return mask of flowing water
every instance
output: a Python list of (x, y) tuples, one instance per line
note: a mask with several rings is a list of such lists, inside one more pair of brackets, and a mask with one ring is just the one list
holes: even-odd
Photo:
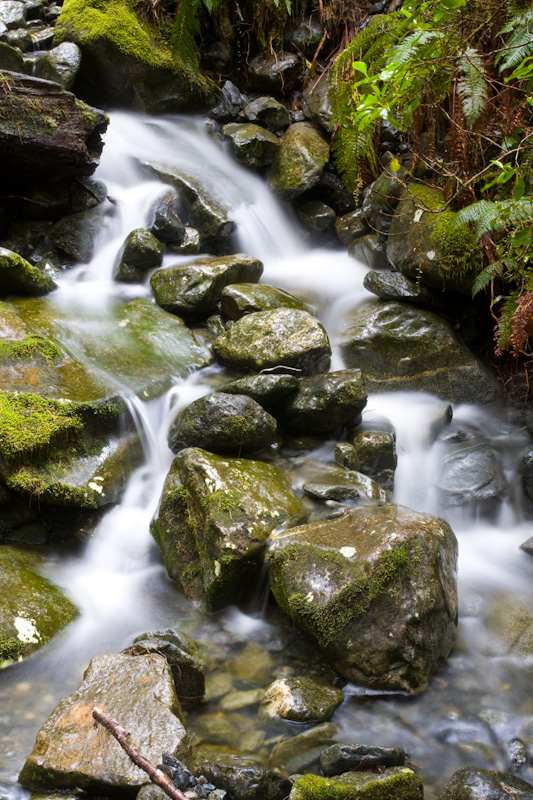
[[(415, 698), (367, 692), (349, 684), (345, 687), (346, 700), (334, 717), (339, 741), (401, 746), (421, 769), (427, 797), (435, 797), (455, 769), (467, 765), (510, 770), (509, 744), (519, 738), (529, 750), (529, 761), (518, 774), (532, 782), (533, 725), (531, 584), (533, 559), (518, 546), (533, 534), (533, 525), (523, 518), (516, 462), (531, 440), (514, 422), (511, 409), (464, 406), (454, 408), (451, 422), (446, 404), (432, 395), (412, 394), (370, 395), (362, 422), (392, 425), (396, 431), (398, 460), (394, 501), (446, 517), (459, 539), (460, 624), (457, 645), (424, 694)], [(144, 630), (183, 627), (205, 643), (213, 676), (232, 676), (236, 688), (251, 685), (246, 669), (233, 667), (254, 641), (274, 661), (265, 682), (298, 669), (312, 658), (304, 641), (271, 610), (264, 619), (259, 613), (268, 595), (266, 583), (252, 610), (232, 609), (207, 618), (191, 607), (167, 576), (148, 531), (172, 457), (165, 440), (168, 427), (177, 410), (206, 392), (224, 377), (220, 367), (208, 367), (175, 384), (166, 396), (143, 403), (120, 381), (117, 387), (126, 394), (145, 449), (146, 463), (133, 473), (122, 503), (105, 514), (91, 540), (79, 551), (51, 552), (45, 574), (62, 586), (82, 611), (79, 619), (28, 660), (0, 672), (0, 797), (26, 797), (15, 777), (32, 747), (37, 731), (59, 700), (76, 687), (92, 655), (119, 651)], [(266, 266), (262, 281), (278, 286), (308, 301), (325, 324), (334, 346), (338, 325), (347, 311), (373, 301), (361, 286), (366, 269), (340, 250), (313, 250), (307, 246), (290, 210), (274, 199), (263, 181), (235, 164), (200, 120), (180, 118), (152, 119), (114, 113), (97, 176), (105, 181), (117, 213), (108, 217), (92, 262), (65, 273), (58, 289), (48, 300), (57, 312), (66, 311), (81, 324), (103, 324), (108, 310), (133, 297), (150, 297), (148, 286), (115, 284), (110, 280), (114, 258), (127, 232), (145, 224), (148, 206), (161, 190), (161, 183), (143, 178), (136, 161), (150, 159), (175, 166), (193, 175), (219, 199), (237, 225), (235, 249), (260, 258)], [(488, 440), (501, 463), (509, 491), (490, 517), (476, 508), (442, 508), (435, 490), (443, 433), (474, 432)], [(303, 482), (308, 462), (332, 460), (334, 442), (328, 442), (315, 453), (298, 453), (286, 460), (297, 487)], [(266, 752), (273, 743), (255, 730), (254, 713), (234, 715), (231, 722)], [(55, 332), (77, 357), (83, 357), (67, 325)], [(301, 727), (288, 725), (280, 732), (285, 738), (302, 731)], [(342, 368), (342, 359), (334, 347), (332, 369)], [(190, 714), (191, 726), (201, 726), (201, 713)], [(181, 262), (179, 256), (166, 256), (165, 265)], [(287, 766), (298, 770), (302, 764), (288, 758)], [(218, 710), (213, 704), (199, 711)]]

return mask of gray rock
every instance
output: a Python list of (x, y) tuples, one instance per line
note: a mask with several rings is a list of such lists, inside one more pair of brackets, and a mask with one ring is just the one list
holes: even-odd
[(199, 231), (194, 228), (186, 226), (184, 232), (183, 240), (179, 243), (168, 243), (168, 250), (173, 253), (183, 255), (194, 255), (200, 252), (201, 238)]
[(50, 238), (55, 246), (66, 253), (77, 261), (88, 263), (93, 257), (96, 239), (98, 234), (102, 229), (103, 219), (103, 212), (100, 206), (89, 210), (63, 217), (49, 231)]
[(223, 385), (219, 391), (231, 394), (242, 394), (252, 398), (276, 417), (276, 410), (283, 399), (298, 390), (299, 380), (292, 375), (273, 375), (251, 375)]
[(279, 742), (272, 753), (271, 762), (273, 766), (283, 766), (288, 773), (295, 773), (306, 770), (317, 762), (324, 745), (330, 744), (337, 732), (337, 726), (330, 722), (324, 722), (292, 737), (287, 737)]
[(369, 476), (388, 490), (392, 491), (397, 460), (394, 434), (384, 431), (366, 430), (355, 434), (353, 442), (358, 458), (360, 471)]
[(175, 453), (185, 447), (200, 447), (212, 452), (238, 455), (255, 451), (272, 444), (275, 439), (277, 430), (276, 420), (267, 413), (256, 401), (244, 395), (229, 394), (218, 392), (198, 399), (182, 410), (171, 425), (168, 438), (170, 448)]
[(528, 498), (533, 499), (533, 447), (523, 454), (521, 461), (521, 480), (523, 489)]
[(334, 453), (335, 463), (345, 469), (354, 470), (359, 470), (359, 459), (355, 447), (347, 442), (341, 442), (336, 444)]
[(227, 791), (229, 796), (235, 800), (284, 800), (288, 795), (291, 785), (290, 781), (279, 773), (262, 765), (253, 759), (227, 754), (218, 753), (214, 760), (210, 754), (203, 756), (201, 749), (196, 758), (196, 772), (204, 775), (215, 785)]
[(327, 335), (321, 323), (309, 313), (295, 309), (282, 308), (275, 310), (255, 313), (246, 315), (232, 325), (230, 329), (216, 339), (214, 345), (215, 354), (227, 365), (238, 369), (258, 372), (265, 369), (278, 368), (279, 372), (294, 372), (308, 375), (326, 371), (329, 365), (331, 351)]
[(260, 91), (269, 92), (281, 92), (290, 91), (295, 85), (301, 75), (302, 67), (300, 60), (295, 54), (282, 52), (277, 53), (265, 52), (252, 59), (248, 65), (248, 79), (251, 85)]
[(186, 230), (180, 215), (180, 208), (181, 202), (176, 189), (170, 188), (154, 203), (148, 214), (147, 221), (147, 227), (158, 240), (165, 243), (175, 243), (179, 245), (184, 241), (186, 234)]
[(324, 32), (322, 25), (312, 18), (308, 18), (301, 22), (294, 30), (289, 32), (288, 37), (289, 42), (308, 59), (311, 61), (322, 39)]
[(310, 312), (309, 307), (297, 298), (284, 291), (265, 284), (247, 283), (241, 283), (228, 285), (221, 291), (221, 310), (229, 318), (235, 320), (240, 319), (244, 314), (281, 308), (292, 308)]
[(315, 200), (311, 200), (297, 206), (295, 210), (300, 221), (309, 229), (316, 232), (323, 232), (330, 228), (336, 218), (335, 211), (329, 206), (321, 201)]
[(468, 506), (480, 512), (490, 513), (495, 511), (506, 494), (506, 482), (502, 467), (489, 442), (481, 436), (467, 435), (458, 441), (456, 437), (450, 437), (441, 442), (438, 453), (438, 473), (436, 485), (439, 503), (444, 507)]
[(20, 28), (7, 31), (4, 36), (4, 41), (11, 46), (18, 49), (23, 53), (27, 53), (27, 51), (31, 49), (33, 45), (32, 38), (29, 31), (23, 28)]
[(32, 265), (18, 254), (10, 250), (0, 247), (0, 294), (4, 296), (13, 294), (27, 296), (42, 296), (57, 288), (51, 277)]
[(235, 119), (245, 106), (247, 101), (246, 97), (240, 91), (229, 79), (223, 86), (217, 103), (209, 112), (212, 117), (221, 122), (228, 122)]
[(370, 229), (366, 220), (364, 213), (361, 209), (358, 209), (338, 217), (335, 223), (335, 230), (340, 241), (347, 247), (353, 240), (370, 233)]
[(248, 103), (239, 116), (264, 127), (270, 131), (275, 132), (285, 128), (290, 124), (290, 117), (287, 108), (274, 98), (267, 96), (261, 96)]
[(330, 130), (331, 126), (332, 108), (329, 93), (329, 77), (327, 72), (323, 72), (321, 76), (309, 79), (305, 84), (302, 96), (302, 108), (306, 117), (311, 121), (316, 123), (326, 130)]
[(244, 281), (258, 281), (263, 271), (262, 261), (243, 254), (237, 254), (229, 256), (198, 259), (192, 263), (168, 268), (154, 273), (150, 282), (157, 304), (169, 312), (186, 316), (207, 317), (215, 311), (223, 289), (227, 285)]
[(339, 501), (362, 498), (366, 504), (388, 501), (389, 497), (388, 493), (369, 477), (354, 469), (345, 469), (337, 465), (326, 465), (318, 463), (314, 465), (308, 463), (306, 471), (307, 482), (303, 484), (303, 491), (309, 496), (321, 501), (332, 500)]
[(30, 31), (34, 49), (38, 51), (46, 50), (52, 48), (54, 33), (54, 27), (41, 27)]
[(24, 3), (16, 0), (3, 0), (0, 4), (0, 21), (4, 23), (8, 29), (20, 28), (24, 26), (26, 19), (26, 7)]
[(151, 653), (143, 658), (124, 655), (106, 655), (93, 658), (84, 676), (83, 682), (73, 694), (61, 701), (39, 732), (34, 750), (27, 760), (18, 779), (23, 785), (35, 790), (66, 788), (78, 788), (94, 794), (106, 795), (113, 792), (133, 792), (146, 782), (146, 773), (134, 765), (116, 741), (93, 719), (92, 710), (95, 706), (108, 710), (121, 726), (131, 734), (131, 743), (153, 763), (158, 763), (163, 752), (167, 751), (181, 758), (189, 758), (190, 746), (170, 669), (163, 656)]
[(272, 190), (283, 199), (292, 200), (317, 184), (328, 161), (330, 152), (329, 146), (315, 126), (308, 122), (299, 122), (290, 126), (286, 132), (272, 164), (270, 183)]
[(459, 341), (450, 325), (434, 313), (392, 302), (375, 304), (362, 311), (356, 311), (349, 316), (339, 339), (346, 364), (363, 370), (368, 392), (426, 390), (450, 402), (492, 402), (500, 396), (500, 390), (495, 378), (483, 369), (467, 348)]
[(364, 277), (363, 285), (368, 291), (376, 295), (382, 300), (406, 302), (415, 306), (428, 307), (437, 306), (436, 296), (429, 289), (399, 273), (387, 272), (382, 273), (370, 270)]
[(270, 165), (280, 144), (280, 140), (275, 134), (260, 126), (253, 123), (228, 123), (222, 127), (222, 135), (230, 140), (233, 153), (237, 161), (251, 168), (258, 168)]
[(215, 610), (237, 602), (247, 587), (255, 580), (272, 532), (276, 527), (294, 524), (303, 517), (302, 504), (292, 492), (288, 479), (279, 468), (258, 461), (217, 456), (200, 449), (188, 448), (176, 456), (164, 486), (158, 514), (152, 524), (152, 534), (161, 550), (169, 575), (180, 583), (187, 597), (194, 602), (203, 602), (209, 610)]
[(349, 680), (376, 688), (400, 690), (415, 694), (423, 690), (454, 642), (457, 622), (457, 597), (456, 582), (457, 542), (449, 525), (441, 519), (392, 504), (354, 510), (336, 519), (292, 529), (274, 541), (268, 555), (269, 572), (273, 594), (280, 606), (318, 646), (335, 671)]
[(377, 233), (369, 233), (354, 239), (349, 245), (348, 250), (349, 254), (355, 259), (361, 262), (373, 270), (387, 269), (389, 266), (386, 253), (386, 247), (381, 236)]
[(278, 418), (283, 428), (292, 433), (328, 433), (343, 425), (348, 426), (355, 424), (366, 404), (367, 396), (361, 370), (342, 370), (319, 376), (300, 379), (298, 392), (288, 398), (278, 413)]
[(529, 554), (533, 556), (533, 536), (527, 540), (520, 545), (521, 550), (522, 549)]
[(113, 279), (120, 282), (131, 282), (135, 283), (142, 282), (147, 271), (161, 266), (163, 255), (163, 249), (159, 240), (148, 229), (140, 228), (130, 232), (126, 238), (116, 258), (112, 274)]
[(323, 722), (329, 719), (344, 700), (343, 692), (328, 681), (322, 678), (312, 677), (278, 679), (267, 688), (261, 706), (261, 716), (269, 721), (278, 717), (296, 722)]
[(81, 64), (81, 52), (78, 46), (72, 42), (65, 42), (55, 47), (42, 57), (38, 59), (35, 65), (35, 76), (54, 81), (62, 85), (66, 89), (71, 89)]
[(27, 71), (23, 56), (20, 51), (6, 42), (0, 41), (0, 69), (15, 72), (24, 73)]
[(455, 772), (444, 788), (440, 800), (510, 800), (533, 800), (533, 786), (520, 778), (508, 773), (478, 769), (474, 767), (465, 767)]
[(350, 770), (369, 770), (380, 767), (404, 766), (407, 754), (400, 748), (390, 748), (360, 744), (335, 744), (322, 751), (320, 758), (321, 770), (325, 776), (339, 775)]

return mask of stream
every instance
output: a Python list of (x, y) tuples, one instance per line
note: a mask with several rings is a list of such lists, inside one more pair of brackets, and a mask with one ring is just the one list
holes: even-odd
[[(415, 697), (377, 693), (349, 684), (344, 687), (345, 701), (334, 715), (338, 741), (402, 747), (417, 766), (428, 798), (436, 798), (454, 770), (467, 765), (512, 772), (517, 739), (529, 750), (529, 762), (516, 774), (533, 783), (532, 598), (533, 558), (519, 547), (533, 534), (533, 522), (524, 519), (517, 464), (531, 437), (518, 426), (513, 408), (456, 406), (449, 422), (445, 402), (428, 394), (400, 393), (369, 396), (362, 423), (386, 421), (395, 429), (398, 460), (393, 501), (445, 517), (459, 540), (459, 632), (454, 650), (422, 695)], [(230, 675), (244, 687), (248, 679), (231, 666), (250, 642), (259, 644), (275, 660), (272, 678), (309, 661), (309, 647), (268, 603), (268, 586), (260, 587), (252, 608), (232, 608), (207, 617), (191, 606), (166, 574), (148, 529), (173, 457), (166, 443), (167, 429), (178, 410), (223, 382), (224, 370), (215, 364), (175, 383), (166, 395), (144, 402), (122, 381), (116, 387), (126, 396), (145, 449), (145, 463), (132, 474), (121, 505), (109, 509), (92, 537), (80, 550), (51, 550), (44, 574), (62, 587), (82, 611), (79, 618), (41, 650), (24, 661), (0, 672), (0, 798), (16, 800), (30, 795), (15, 781), (38, 731), (59, 700), (76, 688), (92, 656), (121, 650), (143, 631), (173, 627), (184, 629), (212, 649), (207, 671)], [(260, 258), (266, 267), (261, 281), (282, 288), (308, 302), (325, 326), (333, 346), (332, 370), (344, 367), (335, 343), (342, 317), (358, 305), (375, 302), (362, 286), (366, 268), (339, 249), (310, 249), (291, 211), (271, 194), (264, 180), (237, 165), (214, 138), (203, 120), (194, 118), (150, 118), (114, 112), (96, 177), (104, 181), (118, 213), (108, 218), (92, 262), (62, 274), (60, 288), (45, 301), (80, 321), (101, 320), (115, 305), (136, 297), (152, 297), (148, 285), (115, 284), (111, 279), (112, 264), (125, 236), (134, 228), (143, 226), (150, 201), (161, 189), (161, 183), (142, 177), (136, 159), (154, 159), (188, 171), (227, 207), (238, 228), (233, 249)], [(474, 507), (441, 507), (435, 485), (443, 432), (466, 431), (484, 436), (499, 457), (508, 490), (490, 518)], [(329, 441), (316, 452), (291, 455), (291, 475), (297, 488), (305, 481), (307, 460), (332, 461), (335, 442)], [(67, 327), (57, 335), (77, 358), (83, 359)], [(163, 266), (190, 261), (191, 257), (166, 255)], [(294, 722), (281, 730), (285, 738), (303, 731)], [(254, 714), (248, 714), (245, 736), (254, 736)], [(194, 730), (195, 714), (216, 710), (213, 704), (187, 715)], [(297, 758), (287, 766), (300, 769)]]

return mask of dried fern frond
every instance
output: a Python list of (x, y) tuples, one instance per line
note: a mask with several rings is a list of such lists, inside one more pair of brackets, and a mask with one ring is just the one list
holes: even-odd
[(506, 349), (512, 350), (514, 356), (516, 357), (525, 352), (533, 335), (533, 291), (526, 291), (517, 299), (515, 308), (510, 319), (510, 332), (505, 342)]

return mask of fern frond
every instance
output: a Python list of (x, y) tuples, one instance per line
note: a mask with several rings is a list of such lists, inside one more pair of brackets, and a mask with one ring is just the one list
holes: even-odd
[(496, 203), (490, 201), (482, 200), (465, 207), (457, 212), (450, 224), (453, 227), (465, 224), (470, 224), (474, 225), (476, 236), (479, 238), (484, 234), (488, 233), (497, 229), (496, 226), (499, 216), (499, 211)]
[(522, 62), (523, 58), (533, 55), (533, 9), (527, 9), (513, 15), (501, 29), (500, 34), (507, 33), (511, 33), (506, 42), (505, 49), (498, 53), (494, 63), (499, 66), (499, 72), (515, 67)]
[(483, 60), (478, 51), (472, 47), (468, 47), (459, 55), (458, 64), (462, 74), (457, 85), (457, 90), (462, 104), (462, 108), (465, 120), (472, 127), (486, 107), (489, 95)]
[(172, 32), (172, 46), (174, 55), (188, 68), (195, 71), (198, 71), (198, 60), (195, 36), (200, 30), (198, 15), (202, 4), (202, 0), (181, 0), (177, 9)]
[(494, 277), (501, 275), (503, 266), (502, 261), (495, 261), (483, 269), (477, 276), (472, 286), (472, 297), (476, 296), (481, 291), (489, 285)]
[(430, 42), (443, 39), (444, 35), (442, 31), (432, 30), (417, 31), (404, 38), (394, 49), (390, 57), (389, 62), (391, 66), (400, 66), (414, 60), (417, 52)]
[(336, 161), (339, 172), (346, 186), (353, 194), (357, 194), (361, 186), (361, 161), (366, 158), (372, 163), (376, 161), (376, 157), (370, 132), (366, 131), (362, 132), (354, 126), (337, 129), (332, 145), (332, 153)]
[(512, 332), (512, 319), (517, 307), (519, 295), (518, 289), (506, 298), (504, 303), (498, 324), (496, 334), (497, 346), (495, 351), (497, 355), (502, 355), (503, 351), (508, 349), (510, 339)]

